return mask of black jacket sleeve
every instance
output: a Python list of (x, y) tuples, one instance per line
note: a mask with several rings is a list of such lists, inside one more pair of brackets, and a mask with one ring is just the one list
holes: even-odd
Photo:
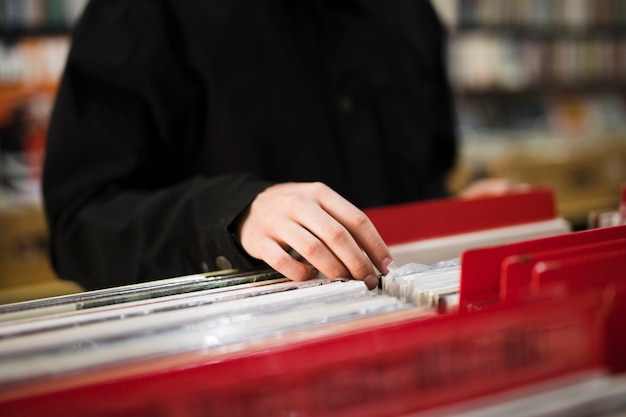
[(49, 225), (52, 263), (61, 277), (81, 283), (87, 290), (218, 269), (216, 258), (225, 256), (235, 268), (246, 269), (254, 263), (241, 249), (228, 228), (232, 221), (269, 182), (244, 173), (208, 176), (186, 171), (184, 142), (203, 121), (190, 119), (188, 110), (202, 99), (181, 55), (185, 51), (173, 46), (176, 30), (165, 17), (168, 13), (159, 2), (108, 0), (103, 2), (91, 1), (76, 29), (49, 129), (43, 179), (44, 204)]

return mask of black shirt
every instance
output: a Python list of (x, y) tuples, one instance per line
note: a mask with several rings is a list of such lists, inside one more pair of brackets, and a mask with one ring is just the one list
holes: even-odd
[(61, 277), (79, 282), (90, 289), (218, 269), (217, 256), (227, 257), (235, 268), (246, 269), (255, 263), (241, 249), (228, 229), (234, 218), (269, 184), (285, 181), (322, 181), (362, 208), (445, 196), (443, 176), (453, 164), (456, 150), (452, 107), (444, 60), (443, 29), (427, 0), (283, 0), (91, 0), (73, 35), (73, 42), (50, 125), (44, 171), (44, 202), (49, 223), (53, 264)]

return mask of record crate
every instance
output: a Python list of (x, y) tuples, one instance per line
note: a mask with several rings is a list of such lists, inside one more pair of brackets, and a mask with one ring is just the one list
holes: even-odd
[[(236, 325), (226, 307), (245, 308), (246, 303), (236, 300), (200, 304), (202, 290), (191, 288), (199, 282), (215, 280), (215, 276), (194, 276), (143, 284), (151, 288), (140, 301), (140, 288), (131, 286), (31, 302), (0, 310), (6, 319), (0, 322), (0, 371), (13, 371), (16, 379), (0, 384), (0, 407), (6, 415), (34, 416), (81, 415), (238, 416), (261, 415), (318, 416), (367, 416), (484, 415), (495, 406), (514, 408), (515, 401), (526, 400), (525, 415), (542, 415), (538, 393), (563, 397), (561, 415), (573, 404), (594, 411), (626, 410), (626, 333), (622, 330), (626, 317), (626, 225), (571, 232), (564, 229), (554, 209), (549, 190), (537, 189), (477, 200), (454, 200), (386, 207), (368, 212), (397, 256), (409, 256), (410, 250), (429, 252), (426, 259), (447, 259), (455, 252), (460, 259), (458, 304), (444, 310), (408, 307), (377, 315), (302, 328), (276, 325), (270, 337), (255, 337), (260, 321), (229, 345), (217, 343), (209, 336), (232, 337)], [(215, 308), (226, 310), (217, 334), (207, 327), (192, 329), (186, 324), (181, 335), (205, 336), (205, 345), (162, 354), (148, 338), (157, 337), (168, 321), (198, 311), (208, 314)], [(319, 291), (309, 288), (244, 299), (251, 303), (263, 303), (263, 296), (292, 300), (281, 319), (287, 324), (305, 320), (304, 312), (322, 311), (329, 318), (335, 306), (321, 304), (299, 311), (298, 291)], [(269, 271), (245, 292), (278, 285), (298, 286)], [(108, 328), (114, 333), (124, 326), (144, 330), (113, 342), (95, 330)], [(324, 289), (323, 298), (360, 282), (340, 280), (315, 287)], [(38, 340), (48, 347), (22, 355), (20, 342)], [(131, 303), (143, 303), (142, 319), (127, 314)], [(367, 292), (366, 304), (373, 304), (387, 296), (381, 291)], [(227, 272), (219, 280), (242, 278), (259, 273)], [(444, 243), (455, 242), (455, 236), (464, 241), (449, 251)], [(222, 288), (219, 297), (229, 297), (235, 287)], [(64, 335), (86, 335), (62, 344)], [(518, 234), (527, 224), (535, 236)], [(172, 307), (164, 314), (157, 311), (167, 303)], [(100, 320), (105, 317), (117, 317), (104, 325)], [(583, 387), (587, 394), (571, 396)], [(152, 320), (153, 329), (141, 327)], [(63, 372), (63, 361), (71, 371)]]

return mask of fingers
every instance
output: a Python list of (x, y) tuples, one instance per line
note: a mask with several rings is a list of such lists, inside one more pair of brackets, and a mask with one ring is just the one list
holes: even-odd
[(295, 258), (286, 250), (270, 239), (268, 239), (265, 245), (264, 255), (263, 255), (265, 262), (277, 271), (281, 273), (285, 276), (295, 281), (304, 281), (313, 278), (318, 275), (318, 271), (311, 265)]
[[(389, 264), (393, 262), (388, 247), (371, 221), (363, 212), (336, 193), (329, 189), (321, 191), (325, 193), (331, 191), (328, 195), (320, 199), (323, 208), (339, 225), (343, 226), (352, 238), (351, 240), (360, 245), (379, 271), (383, 273), (387, 273)], [(341, 240), (337, 239), (337, 247), (341, 246)], [(349, 248), (353, 250), (346, 257), (354, 253), (354, 248)]]
[[(384, 259), (390, 257), (387, 247), (369, 219), (358, 209), (338, 195), (334, 192), (318, 197), (319, 204), (313, 205), (304, 210), (300, 210), (295, 213), (296, 219), (300, 224), (305, 225), (315, 239), (304, 242), (302, 247), (294, 247), (303, 257), (311, 262), (321, 271), (330, 277), (341, 276), (367, 280), (374, 286), (377, 284), (377, 277), (371, 261), (374, 261), (381, 271), (385, 271)], [(334, 200), (326, 205), (328, 199)]]
[[(257, 196), (240, 224), (239, 235), (243, 247), (251, 255), (263, 260), (275, 269), (291, 279), (300, 280), (310, 278), (316, 269), (330, 278), (340, 277), (364, 280), (369, 289), (376, 287), (378, 280), (372, 262), (381, 272), (386, 273), (388, 266), (392, 261), (388, 248), (371, 222), (366, 215), (338, 194), (323, 184), (319, 183), (291, 183), (273, 186)], [(300, 262), (287, 253), (287, 248), (291, 248), (304, 258), (305, 262)]]

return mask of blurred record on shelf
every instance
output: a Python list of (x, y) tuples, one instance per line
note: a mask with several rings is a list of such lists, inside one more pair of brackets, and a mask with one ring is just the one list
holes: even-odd
[(382, 292), (416, 306), (432, 308), (440, 312), (454, 310), (457, 304), (460, 282), (461, 263), (457, 257), (446, 261), (442, 261), (429, 266), (415, 263), (408, 263), (394, 269), (382, 278)]
[(621, 216), (620, 212), (616, 209), (597, 209), (589, 212), (587, 222), (587, 227), (590, 229), (608, 227), (618, 226), (624, 224), (626, 224), (626, 220)]
[(300, 282), (296, 282), (283, 278), (278, 279), (262, 281), (251, 284), (241, 284), (225, 288), (218, 288), (174, 295), (119, 304), (115, 304), (88, 309), (62, 313), (41, 317), (29, 318), (0, 323), (0, 340), (8, 338), (33, 334), (45, 331), (53, 331), (107, 321), (129, 319), (129, 318), (199, 306), (286, 291), (318, 285), (323, 285), (335, 281), (323, 278)]
[(228, 270), (214, 273), (198, 274), (159, 280), (68, 295), (4, 305), (0, 307), (0, 322), (48, 315), (87, 309), (108, 305), (118, 304), (167, 296), (203, 290), (222, 288), (226, 289), (235, 285), (259, 283), (263, 285), (264, 281), (283, 278), (287, 280), (284, 276), (273, 270), (251, 271), (236, 272)]
[[(227, 316), (228, 321), (235, 315), (245, 314), (258, 314), (270, 312), (305, 302), (323, 302), (323, 297), (360, 293), (366, 288), (362, 285), (344, 286), (338, 289), (315, 291), (307, 289), (291, 294), (287, 297), (281, 294), (271, 294), (264, 297), (260, 297), (216, 304), (203, 305), (192, 308), (169, 311), (165, 311), (115, 320), (101, 320), (83, 323), (77, 322), (75, 326), (49, 332), (43, 331), (18, 338), (7, 338), (0, 341), (0, 350), (2, 358), (9, 355), (57, 349), (59, 346), (76, 344), (76, 350), (89, 349), (90, 345), (103, 340), (116, 339), (126, 339), (154, 332), (161, 332), (165, 330), (209, 320), (213, 317)], [(55, 337), (50, 337), (49, 333), (53, 333)]]
[(105, 321), (48, 332), (43, 332), (0, 340), (0, 387), (46, 378), (156, 358), (193, 351), (202, 351), (211, 354), (219, 354), (244, 348), (252, 344), (283, 337), (295, 332), (302, 332), (334, 324), (401, 310), (414, 309), (417, 315), (424, 312), (393, 297), (371, 293), (361, 281), (331, 281), (326, 285), (310, 286), (296, 290), (178, 310), (150, 314), (121, 320)]
[(440, 313), (448, 313), (453, 312), (457, 310), (459, 305), (459, 292), (439, 294), (438, 298), (437, 307), (437, 311)]

